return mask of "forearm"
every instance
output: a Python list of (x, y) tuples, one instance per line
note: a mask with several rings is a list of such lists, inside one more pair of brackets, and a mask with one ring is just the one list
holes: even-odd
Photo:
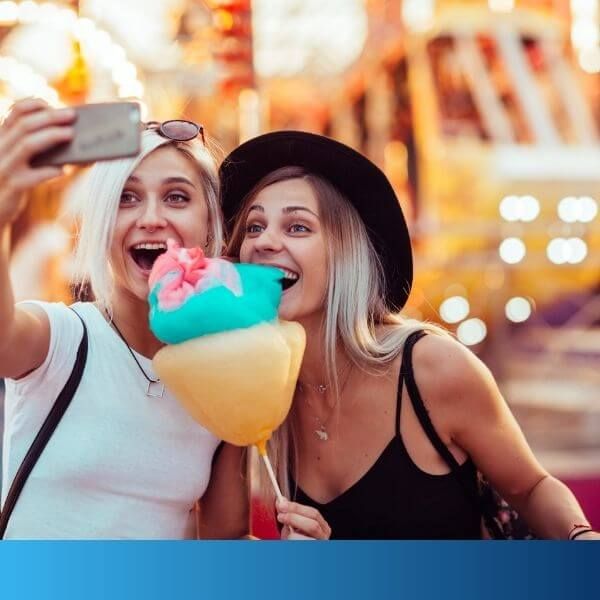
[(33, 305), (26, 309), (16, 308), (14, 304), (14, 296), (8, 268), (9, 258), (9, 245), (10, 239), (8, 226), (0, 226), (0, 325), (2, 334), (0, 338), (0, 377), (17, 378), (41, 365), (46, 357), (49, 348), (50, 334), (50, 326), (48, 318), (44, 310)]
[(516, 498), (512, 501), (514, 505), (521, 513), (530, 527), (538, 537), (546, 539), (567, 539), (572, 529), (576, 525), (589, 523), (573, 493), (560, 481), (549, 475), (543, 478), (523, 499)]
[(247, 456), (245, 450), (225, 443), (215, 459), (208, 488), (199, 503), (200, 510), (199, 533), (202, 539), (238, 539), (250, 533), (250, 495), (248, 473)]
[(199, 514), (198, 533), (200, 539), (215, 539), (219, 540), (230, 539), (241, 539), (248, 535), (250, 531), (250, 522), (249, 509), (248, 505), (241, 504), (236, 506), (234, 510), (225, 508), (219, 515), (215, 515), (213, 511), (203, 510), (202, 502), (200, 504)]

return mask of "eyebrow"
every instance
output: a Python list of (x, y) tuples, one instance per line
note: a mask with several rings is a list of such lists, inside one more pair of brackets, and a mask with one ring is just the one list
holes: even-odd
[[(289, 206), (282, 209), (282, 213), (288, 214), (297, 211), (304, 211), (309, 213), (313, 215), (314, 217), (319, 218), (317, 214), (313, 211), (308, 208), (300, 206)], [(256, 204), (251, 206), (248, 212), (250, 213), (251, 211), (256, 210), (264, 213), (264, 208), (260, 205)]]
[[(197, 188), (192, 181), (185, 177), (179, 176), (172, 176), (174, 177), (169, 177), (165, 179), (161, 182), (162, 185), (174, 183), (181, 183), (186, 184), (192, 187)], [(127, 183), (142, 183), (141, 179), (134, 175), (130, 175), (127, 180)]]

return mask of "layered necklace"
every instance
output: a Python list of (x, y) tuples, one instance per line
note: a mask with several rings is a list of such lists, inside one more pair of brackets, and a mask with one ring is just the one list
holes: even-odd
[(124, 343), (140, 371), (146, 380), (147, 381), (146, 392), (146, 397), (159, 398), (163, 398), (165, 389), (159, 378), (154, 379), (150, 378), (139, 362), (126, 339), (110, 316), (106, 313), (108, 319), (115, 331)]
[[(327, 442), (330, 438), (330, 434), (327, 428), (330, 421), (335, 411), (336, 407), (349, 379), (351, 371), (351, 364), (348, 364), (338, 395), (324, 419), (317, 415), (313, 415), (312, 417), (316, 423), (316, 428), (313, 430), (315, 435), (320, 441)], [(322, 396), (324, 396), (330, 388), (330, 384), (314, 384), (298, 381), (298, 389), (303, 392), (307, 387)], [(314, 413), (315, 407), (309, 399), (305, 397), (304, 400)]]

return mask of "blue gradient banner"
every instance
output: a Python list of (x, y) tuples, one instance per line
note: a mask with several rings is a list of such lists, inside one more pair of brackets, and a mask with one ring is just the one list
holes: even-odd
[(520, 599), (597, 598), (599, 592), (600, 544), (590, 542), (181, 542), (0, 542), (0, 599), (43, 598), (62, 599), (151, 598), (259, 598), (272, 597), (312, 599), (388, 598), (513, 600)]

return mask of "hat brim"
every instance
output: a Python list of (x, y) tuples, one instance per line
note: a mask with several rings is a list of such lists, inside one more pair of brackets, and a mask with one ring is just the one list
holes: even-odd
[(264, 176), (284, 166), (299, 166), (323, 177), (331, 183), (351, 202), (364, 222), (371, 241), (381, 260), (385, 277), (385, 300), (389, 310), (400, 310), (407, 301), (412, 283), (413, 273), (412, 250), (407, 226), (394, 190), (384, 173), (373, 163), (361, 154), (344, 144), (323, 136), (299, 131), (279, 131), (265, 134), (247, 141), (234, 150), (223, 162), (219, 171), (221, 183), (222, 205), (226, 224), (230, 232), (243, 199)]

